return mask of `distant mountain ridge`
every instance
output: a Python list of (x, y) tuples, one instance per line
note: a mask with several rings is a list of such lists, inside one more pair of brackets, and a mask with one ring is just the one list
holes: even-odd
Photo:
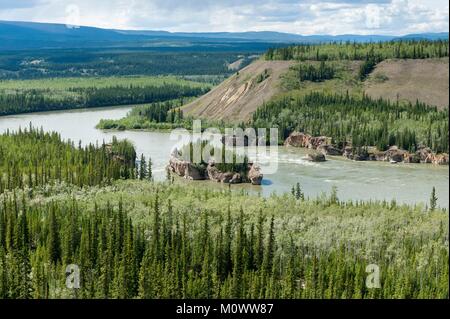
[(433, 40), (449, 38), (449, 32), (414, 34), (399, 36), (375, 35), (314, 35), (308, 36), (270, 31), (230, 32), (201, 32), (197, 33), (142, 30), (124, 30), (106, 29), (82, 26), (78, 28), (69, 28), (64, 24), (9, 21), (0, 21), (0, 49), (5, 50), (55, 48), (91, 47), (149, 46), (156, 45), (189, 45), (197, 43), (217, 42), (226, 43), (253, 42), (278, 43), (311, 43), (337, 41), (354, 41), (358, 42), (381, 41), (387, 41), (399, 39), (428, 39)]

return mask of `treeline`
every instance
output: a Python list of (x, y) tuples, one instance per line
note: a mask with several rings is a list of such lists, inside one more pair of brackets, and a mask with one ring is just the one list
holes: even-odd
[(164, 122), (175, 123), (181, 121), (183, 118), (183, 112), (178, 108), (185, 103), (183, 98), (178, 100), (173, 100), (157, 103), (153, 103), (149, 105), (139, 106), (135, 107), (130, 111), (129, 116), (136, 116), (145, 118), (147, 120), (159, 123)]
[(281, 144), (293, 131), (304, 132), (316, 136), (325, 136), (332, 137), (334, 143), (341, 146), (351, 142), (354, 147), (375, 146), (380, 150), (385, 150), (394, 145), (413, 152), (421, 145), (427, 146), (439, 153), (443, 152), (448, 153), (449, 145), (448, 110), (439, 110), (435, 107), (431, 107), (422, 103), (407, 104), (379, 99), (375, 100), (365, 95), (359, 98), (345, 95), (318, 93), (311, 93), (303, 97), (296, 97), (290, 96), (267, 103), (258, 109), (253, 116), (253, 127), (278, 127)]
[(439, 40), (435, 41), (425, 40), (404, 40), (402, 41), (396, 41), (373, 43), (356, 43), (348, 42), (342, 43), (314, 44), (303, 44), (280, 48), (270, 48), (265, 55), (266, 60), (296, 60), (303, 61), (307, 60), (322, 61), (345, 60), (366, 60), (369, 55), (377, 58), (378, 62), (387, 59), (420, 59), (449, 57), (449, 49), (448, 40)]
[[(381, 242), (372, 243), (369, 258), (363, 252), (366, 241), (353, 245), (349, 242), (337, 244), (337, 248), (319, 249), (303, 240), (299, 241), (297, 231), (290, 230), (283, 241), (279, 234), (283, 227), (278, 220), (261, 210), (252, 218), (242, 209), (232, 212), (230, 206), (220, 208), (220, 213), (204, 210), (194, 216), (195, 212), (181, 212), (174, 208), (170, 199), (164, 200), (169, 192), (178, 196), (187, 189), (163, 187), (158, 191), (159, 186), (153, 188), (143, 222), (133, 222), (133, 215), (122, 200), (115, 204), (108, 202), (94, 205), (93, 209), (85, 209), (82, 200), (71, 199), (48, 202), (35, 206), (24, 197), (11, 194), (2, 199), (0, 207), (0, 298), (275, 298), (448, 298), (448, 251), (445, 247), (446, 229), (443, 223), (430, 234), (426, 233), (420, 238), (408, 233), (396, 222), (395, 215), (404, 213), (394, 205), (340, 203), (332, 198), (317, 201), (313, 206), (316, 210), (344, 210), (349, 214), (363, 215), (373, 210), (378, 214), (389, 214), (388, 225), (383, 231)], [(276, 199), (278, 205), (290, 210), (291, 205), (296, 205), (297, 217), (304, 215), (312, 203), (285, 197)], [(373, 263), (379, 270), (379, 287), (366, 286), (367, 267)], [(199, 190), (203, 201), (222, 197), (218, 192)], [(397, 232), (403, 229), (402, 245), (395, 244)], [(433, 217), (421, 214), (420, 220), (427, 223)], [(405, 214), (413, 222), (418, 211)], [(66, 277), (79, 270), (80, 277), (77, 283), (77, 276)], [(307, 220), (303, 219), (302, 227), (310, 227)]]
[(119, 120), (101, 119), (96, 128), (105, 129), (115, 129), (119, 130), (132, 129), (171, 129), (182, 125), (184, 119), (183, 112), (180, 107), (186, 103), (189, 100), (185, 98), (179, 98), (179, 99), (153, 103), (146, 105), (135, 106), (127, 115), (126, 117)]
[(61, 95), (52, 93), (52, 89), (28, 89), (12, 92), (0, 91), (0, 115), (4, 115), (31, 112), (81, 108), (120, 105), (139, 104), (157, 102), (186, 97), (191, 97), (201, 95), (208, 91), (208, 87), (198, 87), (186, 85), (170, 84), (134, 86), (113, 85), (106, 87), (94, 87), (72, 88), (68, 90), (68, 94)]
[(31, 127), (14, 133), (8, 132), (0, 136), (0, 194), (7, 190), (27, 188), (31, 190), (36, 187), (42, 187), (50, 183), (59, 182), (64, 182), (80, 186), (108, 183), (112, 180), (134, 178), (136, 166), (136, 155), (133, 145), (127, 141), (119, 141), (114, 137), (110, 144), (80, 146), (75, 146), (72, 141), (64, 142), (58, 133), (48, 133)]
[(300, 63), (295, 69), (298, 73), (298, 79), (301, 81), (305, 81), (320, 82), (334, 78), (335, 72), (333, 65), (328, 64), (323, 61), (321, 61), (320, 65), (304, 64)]

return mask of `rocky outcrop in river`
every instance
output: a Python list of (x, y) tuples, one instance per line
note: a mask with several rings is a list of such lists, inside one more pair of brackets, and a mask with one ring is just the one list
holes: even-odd
[(167, 169), (171, 172), (179, 176), (189, 180), (210, 180), (223, 183), (237, 184), (240, 183), (250, 183), (254, 185), (261, 185), (263, 177), (260, 167), (255, 164), (251, 163), (248, 164), (248, 169), (247, 176), (243, 176), (239, 173), (235, 172), (223, 172), (219, 170), (215, 163), (211, 162), (206, 165), (204, 164), (192, 164), (191, 162), (183, 160), (172, 153)]
[[(347, 145), (341, 148), (331, 144), (331, 138), (323, 136), (314, 137), (308, 134), (299, 132), (293, 132), (285, 141), (284, 146), (302, 147), (312, 149), (325, 155), (337, 156), (341, 155), (349, 159), (359, 161), (385, 161), (395, 163), (430, 163), (438, 165), (449, 165), (449, 155), (444, 153), (440, 154), (433, 153), (431, 149), (422, 145), (415, 153), (411, 153), (396, 146), (391, 146), (387, 151), (380, 151), (375, 147), (371, 146), (363, 147), (357, 151), (353, 149), (351, 145)], [(308, 160), (322, 161), (314, 153), (308, 155)]]
[(305, 159), (314, 162), (325, 162), (326, 160), (326, 158), (324, 154), (320, 152), (316, 151), (315, 152), (309, 153), (306, 157)]
[(183, 177), (190, 180), (204, 180), (205, 176), (204, 169), (198, 166), (199, 165), (194, 165), (190, 162), (182, 160), (174, 156), (171, 156), (167, 169), (172, 172), (179, 176)]
[(332, 139), (324, 136), (314, 137), (308, 134), (299, 132), (293, 132), (286, 140), (284, 144), (286, 146), (303, 147), (305, 148), (316, 149), (321, 145), (330, 144)]
[(238, 173), (228, 172), (222, 172), (216, 167), (214, 163), (209, 163), (206, 169), (208, 179), (214, 181), (218, 182), (234, 184), (241, 183), (243, 182), (242, 176)]
[(252, 185), (261, 185), (263, 177), (263, 175), (259, 166), (252, 164), (249, 170), (248, 174), (248, 178)]

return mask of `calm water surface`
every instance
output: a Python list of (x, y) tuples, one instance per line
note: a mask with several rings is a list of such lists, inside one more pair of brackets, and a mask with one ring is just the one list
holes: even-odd
[[(448, 208), (449, 204), (449, 168), (431, 165), (411, 164), (401, 164), (393, 165), (388, 163), (374, 162), (354, 162), (338, 157), (329, 157), (327, 162), (321, 163), (312, 163), (301, 159), (307, 153), (304, 149), (280, 148), (278, 170), (276, 174), (264, 175), (263, 186), (237, 185), (232, 186), (236, 188), (242, 188), (261, 193), (266, 196), (274, 192), (279, 193), (288, 192), (295, 183), (300, 182), (307, 196), (313, 196), (330, 191), (333, 185), (338, 186), (338, 195), (340, 199), (383, 199), (390, 200), (395, 198), (399, 202), (411, 203), (428, 202), (432, 186), (436, 187), (440, 206)], [(164, 168), (168, 161), (171, 149), (175, 142), (170, 140), (168, 132), (154, 132), (132, 131), (115, 132), (98, 130), (94, 126), (103, 118), (118, 119), (125, 116), (132, 107), (111, 107), (106, 108), (37, 113), (0, 117), (0, 133), (8, 130), (16, 130), (20, 127), (27, 127), (31, 122), (33, 126), (59, 132), (63, 139), (70, 139), (77, 142), (81, 140), (83, 144), (110, 141), (114, 135), (121, 139), (125, 138), (133, 142), (139, 154), (143, 153), (147, 157), (151, 157), (153, 164), (153, 172), (156, 179), (161, 180), (165, 178)], [(208, 183), (213, 187), (222, 187), (212, 182), (201, 182)]]

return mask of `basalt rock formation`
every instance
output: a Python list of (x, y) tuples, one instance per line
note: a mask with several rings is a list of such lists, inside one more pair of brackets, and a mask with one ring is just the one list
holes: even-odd
[[(363, 147), (356, 150), (351, 145), (347, 145), (340, 147), (331, 144), (331, 138), (324, 136), (314, 137), (308, 134), (300, 132), (293, 132), (285, 141), (284, 146), (302, 147), (316, 150), (324, 155), (330, 155), (334, 156), (341, 155), (349, 159), (357, 161), (385, 161), (395, 163), (430, 163), (438, 165), (449, 165), (449, 155), (444, 153), (440, 154), (433, 153), (431, 149), (421, 145), (415, 153), (411, 153), (396, 146), (391, 146), (387, 151), (379, 151), (376, 147), (370, 146)], [(321, 161), (319, 157), (315, 156), (314, 154), (307, 155), (309, 160)]]
[(208, 179), (213, 181), (233, 184), (242, 183), (244, 179), (243, 179), (239, 173), (227, 172), (222, 172), (216, 167), (214, 163), (209, 163), (206, 169)]
[(304, 148), (317, 149), (320, 145), (329, 144), (330, 144), (331, 140), (332, 139), (324, 136), (322, 136), (314, 137), (308, 134), (303, 133), (299, 132), (293, 132), (286, 140), (284, 144), (285, 146), (304, 147)]
[(259, 166), (252, 164), (248, 173), (248, 178), (253, 185), (261, 185), (262, 179), (263, 179), (263, 175)]
[(194, 165), (190, 162), (182, 160), (174, 156), (172, 156), (169, 161), (168, 170), (178, 175), (190, 180), (205, 180), (205, 173), (203, 168), (199, 167), (199, 165)]
[(167, 170), (179, 176), (189, 180), (210, 180), (223, 183), (237, 184), (240, 183), (250, 183), (254, 185), (261, 185), (263, 175), (259, 166), (253, 163), (249, 163), (246, 177), (237, 172), (221, 172), (214, 162), (211, 162), (207, 164), (193, 164), (189, 161), (186, 161), (180, 158), (174, 153), (170, 158)]
[(325, 155), (335, 156), (339, 156), (343, 155), (343, 150), (330, 144), (321, 144), (317, 147), (317, 151), (318, 151)]

